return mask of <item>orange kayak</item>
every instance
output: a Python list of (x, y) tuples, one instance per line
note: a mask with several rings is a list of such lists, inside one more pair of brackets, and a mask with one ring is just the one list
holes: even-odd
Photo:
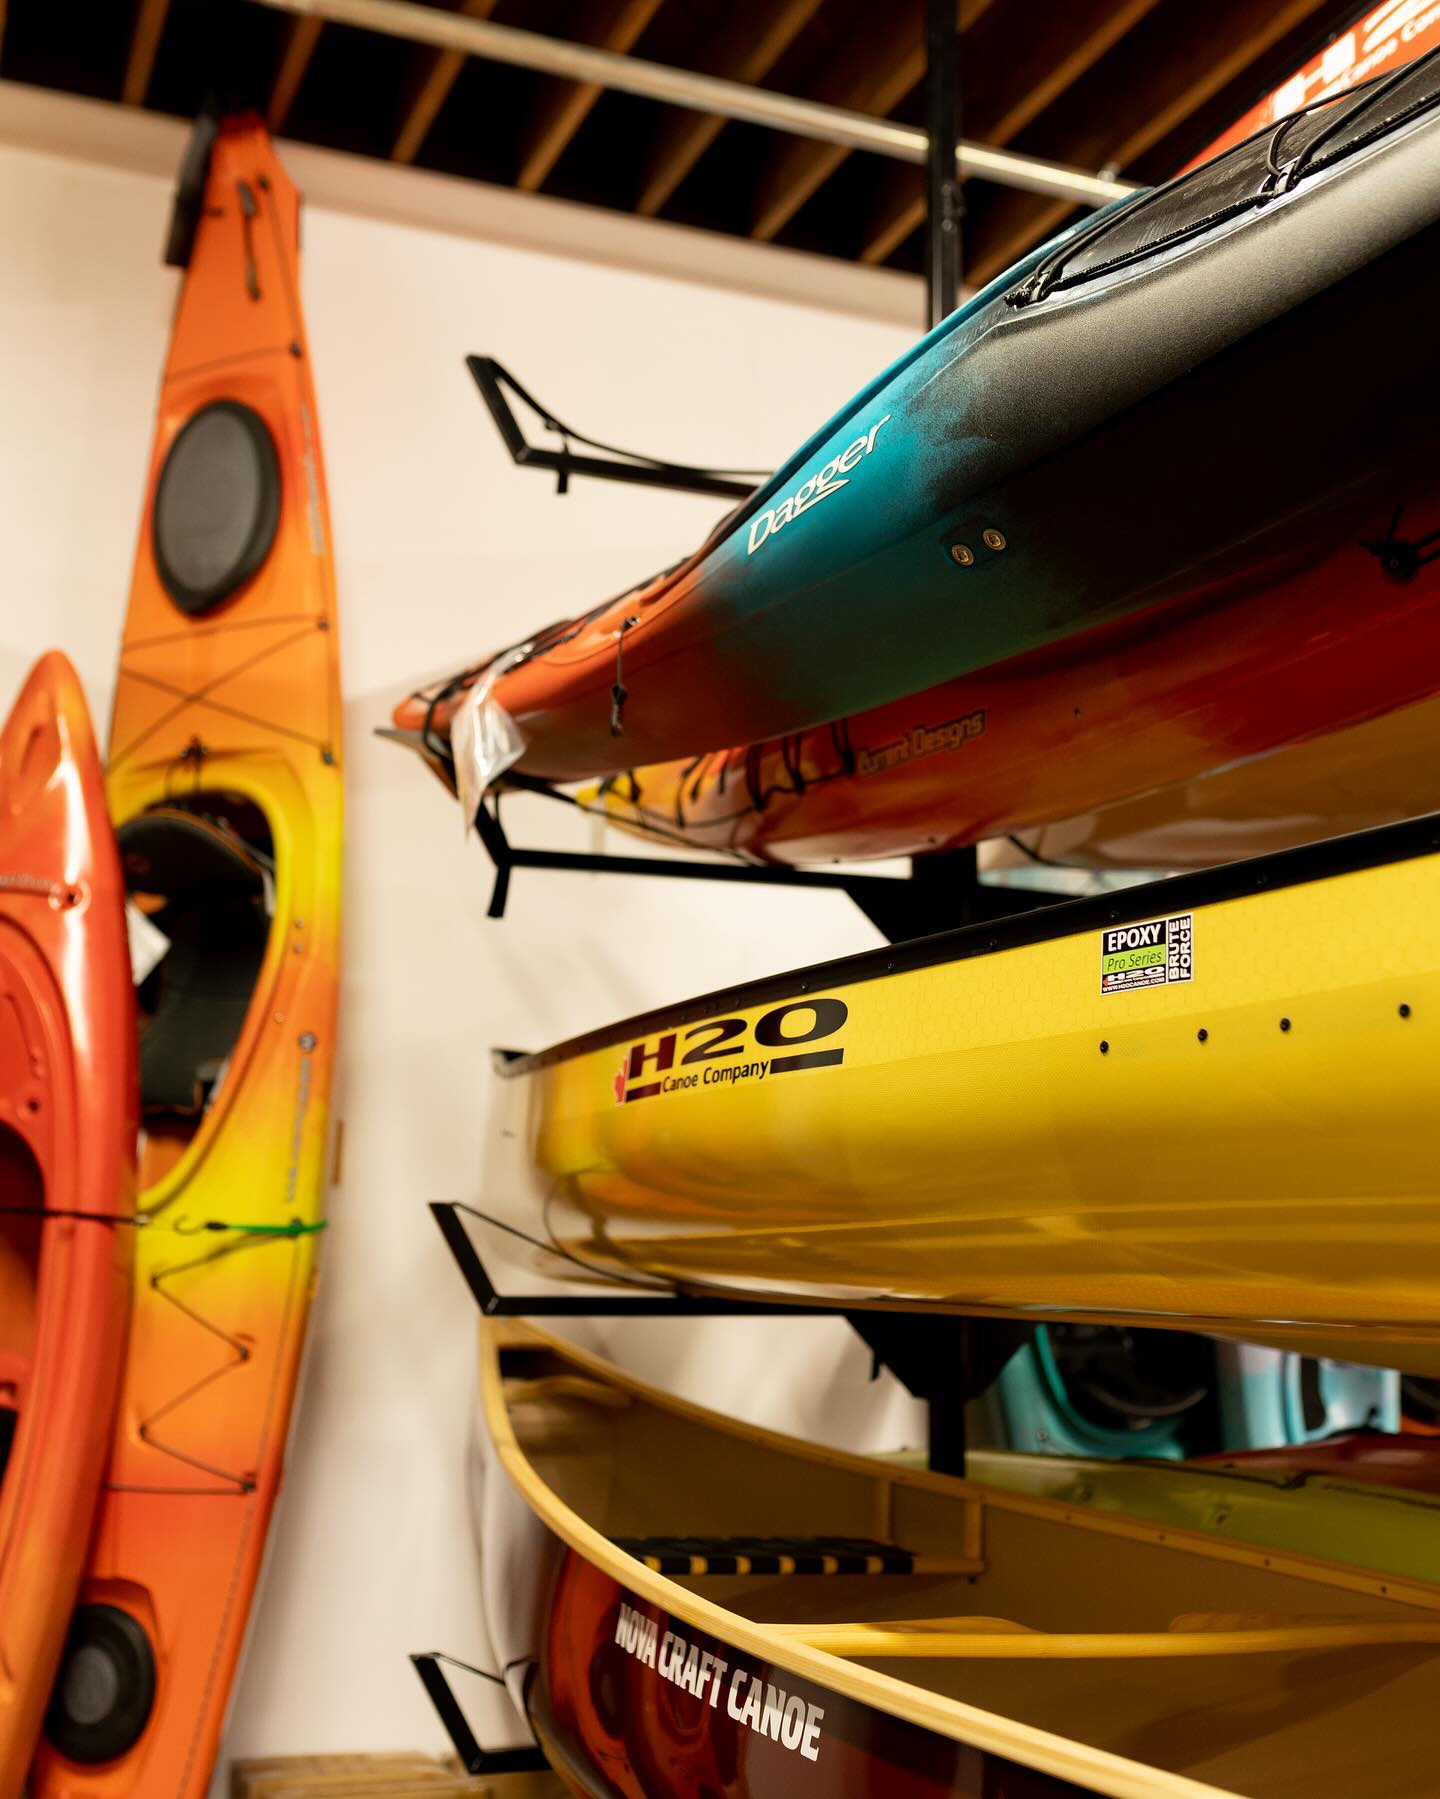
[(1402, 506), (1394, 532), (1388, 514), (1314, 567), (1270, 570), (1267, 585), (1217, 590), (1181, 605), (1089, 633), (1059, 651), (1038, 652), (838, 723), (778, 740), (629, 771), (579, 794), (580, 802), (632, 834), (785, 862), (915, 854), (1000, 837), (1237, 763), (1428, 697), (1440, 679), (1440, 560), (1409, 562), (1402, 547), (1440, 527), (1440, 498)]
[(92, 728), (79, 682), (65, 657), (51, 652), (32, 671), (0, 736), (0, 1799), (15, 1799), (23, 1787), (82, 1570), (110, 1436), (130, 1293), (136, 1138), (134, 1006), (124, 918), (124, 891)]
[(329, 528), (299, 287), (299, 200), (258, 121), (240, 118), (200, 132), (183, 176), (171, 253), (187, 265), (163, 381), (146, 504), (123, 637), (108, 767), (109, 795), (131, 897), (145, 914), (151, 972), (141, 980), (140, 1089), (144, 1128), (139, 1206), (152, 1222), (138, 1235), (131, 1333), (108, 1473), (78, 1607), (34, 1775), (34, 1799), (200, 1799), (207, 1791), (281, 1474), (309, 1309), (327, 1179), (328, 1099), (335, 1048), (342, 794), (336, 612)]

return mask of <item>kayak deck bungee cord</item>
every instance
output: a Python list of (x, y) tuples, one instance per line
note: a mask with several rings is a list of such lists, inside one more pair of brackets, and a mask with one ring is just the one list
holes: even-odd
[(312, 1292), (327, 1181), (328, 1099), (335, 1054), (342, 801), (337, 619), (329, 523), (299, 282), (299, 200), (258, 119), (201, 120), (180, 180), (167, 259), (185, 269), (173, 326), (120, 660), (108, 769), (110, 803), (139, 929), (140, 1085), (143, 1125), (133, 1318), (115, 1432), (85, 1578), (32, 1779), (34, 1799), (203, 1799), (209, 1784), (281, 1473)]
[(0, 735), (0, 1799), (18, 1799), (25, 1782), (84, 1562), (112, 1428), (130, 1296), (133, 1206), (135, 1188), (136, 1088), (135, 1011), (124, 918), (125, 890), (106, 806), (102, 770), (84, 697), (69, 661), (52, 651), (33, 668)]
[(1105, 1793), (1116, 1799), (1341, 1798), (1360, 1788), (1375, 1799), (1420, 1799), (1433, 1763), (1425, 1723), (1440, 1682), (1440, 1584), (1203, 1530), (955, 1479), (789, 1439), (670, 1397), (537, 1330), (481, 1324), (481, 1404), (488, 1440), (479, 1495), (486, 1613), (495, 1654), (520, 1713), (566, 1784), (585, 1796), (722, 1791), (740, 1798), (792, 1791), (914, 1799), (981, 1790), (1034, 1799)]
[(916, 854), (1014, 833), (1249, 760), (1286, 744), (1339, 729), (1432, 695), (1440, 656), (1440, 562), (1394, 565), (1396, 546), (1421, 542), (1440, 514), (1433, 502), (1400, 508), (1406, 534), (1399, 538), (1395, 508), (1385, 508), (1365, 541), (1346, 542), (1320, 565), (1270, 571), (1261, 579), (1118, 623), (863, 714), (785, 738), (623, 773), (575, 796), (578, 804), (634, 835), (773, 861), (798, 862)]
[(1440, 1173), (1431, 1127), (1440, 991), (1440, 820), (1431, 819), (970, 927), (659, 1009), (533, 1055), (498, 1057), (483, 1190), (485, 1207), (595, 1270), (768, 1297), (1129, 1322), (1206, 1330), (1382, 1366), (1440, 1367), (1440, 1290), (1428, 1274)]
[[(1042, 250), (970, 301), (846, 406), (681, 566), (412, 697), (394, 715), (402, 731), (461, 729), (460, 781), (469, 809), (508, 766), (553, 781), (572, 781), (811, 728), (1295, 557), (1320, 561), (1367, 528), (1440, 445), (1440, 422), (1430, 401), (1432, 334), (1423, 329), (1440, 249), (1440, 63), (1433, 56), (1278, 124), (1202, 168), (1118, 206)], [(1392, 340), (1402, 333), (1406, 355), (1375, 358), (1365, 381), (1317, 381), (1344, 342)]]

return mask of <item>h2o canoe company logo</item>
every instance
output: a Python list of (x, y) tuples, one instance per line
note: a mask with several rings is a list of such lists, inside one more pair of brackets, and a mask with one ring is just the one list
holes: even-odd
[(848, 1020), (848, 1006), (834, 997), (819, 997), (779, 1005), (752, 1022), (738, 1017), (707, 1020), (690, 1028), (629, 1045), (613, 1080), (616, 1104), (626, 1104), (666, 1093), (721, 1089), (742, 1082), (759, 1083), (781, 1074), (841, 1065), (845, 1048), (832, 1042), (823, 1048), (804, 1047), (833, 1039)]
[(757, 514), (750, 523), (747, 552), (747, 558), (792, 520), (848, 485), (849, 472), (874, 451), (877, 434), (892, 416), (887, 414), (849, 445), (776, 507)]

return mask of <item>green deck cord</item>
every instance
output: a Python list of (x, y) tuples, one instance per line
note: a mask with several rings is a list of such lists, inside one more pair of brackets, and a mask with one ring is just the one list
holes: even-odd
[(74, 1209), (21, 1206), (0, 1206), (0, 1216), (27, 1217), (38, 1219), (69, 1219), (126, 1225), (135, 1227), (168, 1229), (177, 1234), (190, 1235), (205, 1232), (227, 1232), (284, 1238), (296, 1238), (326, 1230), (329, 1220), (308, 1222), (293, 1218), (283, 1223), (241, 1223), (212, 1220), (191, 1223), (181, 1219), (168, 1222), (146, 1213), (125, 1214), (92, 1212)]

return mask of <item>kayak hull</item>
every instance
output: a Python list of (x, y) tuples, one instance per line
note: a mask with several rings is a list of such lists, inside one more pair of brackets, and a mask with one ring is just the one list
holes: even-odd
[(124, 893), (94, 737), (78, 679), (65, 657), (52, 652), (35, 665), (0, 736), (0, 1204), (9, 1215), (0, 1216), (0, 1396), (6, 1428), (0, 1468), (0, 1795), (13, 1799), (24, 1783), (80, 1579), (112, 1426), (130, 1294), (137, 1119), (134, 1009), (124, 922)]
[[(173, 894), (158, 920), (178, 912), (164, 859), (191, 836), (254, 884), (254, 894), (179, 941), (225, 982), (242, 953), (225, 939), (230, 917), (263, 920), (220, 1064), (189, 1064), (193, 1100), (163, 1090), (164, 1058), (141, 1054), (147, 1129), (141, 1203), (155, 1221), (138, 1246), (134, 1310), (120, 1409), (73, 1641), (116, 1612), (130, 1642), (125, 1678), (150, 1669), (150, 1706), (104, 1719), (105, 1735), (53, 1724), (34, 1776), (37, 1799), (198, 1799), (207, 1791), (280, 1482), (315, 1274), (315, 1233), (323, 1226), (337, 1006), (342, 790), (337, 624), (329, 529), (309, 358), (299, 300), (299, 199), (258, 120), (228, 119), (189, 177), (197, 204), (161, 396), (147, 501), (121, 652), (109, 763), (109, 798), (136, 893)], [(196, 492), (223, 516), (239, 521), (221, 541), (193, 525)], [(218, 595), (205, 584), (223, 550), (227, 585)], [(146, 1050), (164, 1018), (164, 985)]]
[(1349, 1360), (1420, 1367), (1440, 1346), (1440, 1296), (1417, 1249), (1432, 1237), (1436, 1183), (1429, 1017), (1440, 1017), (1440, 971), (1431, 921), (1440, 896), (1434, 820), (1254, 863), (972, 927), (666, 1008), (529, 1057), (499, 1059), (485, 1189), (487, 1209), (598, 1269), (845, 1305), (937, 1304), (954, 1310), (1115, 1320), (1219, 1331)]
[(1281, 850), (1339, 834), (1382, 826), (1425, 813), (1434, 802), (1429, 772), (1440, 745), (1440, 701), (1427, 699), (1346, 729), (1326, 733), (1266, 755), (1021, 833), (1015, 849), (994, 845), (995, 864), (1028, 863), (1037, 858), (1067, 866), (1097, 869), (1189, 869)]
[[(1386, 505), (1369, 527), (1318, 565), (1272, 571), (1257, 590), (1252, 582), (1080, 636), (1060, 650), (1031, 655), (858, 716), (787, 738), (627, 772), (577, 797), (635, 836), (784, 862), (910, 855), (1011, 835), (1132, 795), (1150, 794), (1149, 815), (1163, 819), (1164, 788), (1191, 781), (1176, 810), (1193, 811), (1188, 794), (1266, 777), (1250, 759), (1429, 698), (1440, 649), (1440, 559), (1403, 582), (1385, 570), (1380, 547), (1398, 509), (1407, 535), (1421, 538), (1440, 526), (1440, 505)], [(1052, 833), (1027, 839), (1048, 860)], [(1213, 768), (1228, 771), (1212, 782), (1193, 781)], [(1065, 861), (1063, 826), (1052, 843)]]
[[(1270, 179), (1265, 140), (1230, 153), (1231, 160), (1113, 210), (1096, 228), (1133, 238), (1133, 220), (1210, 204), (1210, 186), (1250, 169), (1257, 187), (1236, 208), (1233, 191), (1187, 233), (1073, 274), (1063, 264), (1095, 261), (1086, 230), (1058, 240), (972, 300), (855, 399), (680, 567), (481, 665), (398, 709), (400, 729), (446, 731), (459, 706), (503, 714), (522, 739), (514, 766), (528, 776), (567, 782), (807, 729), (1252, 575), (1289, 556), (1324, 560), (1432, 462), (1440, 429), (1428, 400), (1430, 340), (1418, 317), (1404, 356), (1377, 358), (1364, 381), (1316, 382), (1304, 372), (1332, 366), (1339, 344), (1392, 339), (1399, 309), (1433, 291), (1439, 242), (1440, 123), (1428, 108), (1440, 64), (1422, 60), (1409, 71), (1418, 107), (1284, 184)], [(483, 789), (502, 770), (487, 762), (465, 784)]]

